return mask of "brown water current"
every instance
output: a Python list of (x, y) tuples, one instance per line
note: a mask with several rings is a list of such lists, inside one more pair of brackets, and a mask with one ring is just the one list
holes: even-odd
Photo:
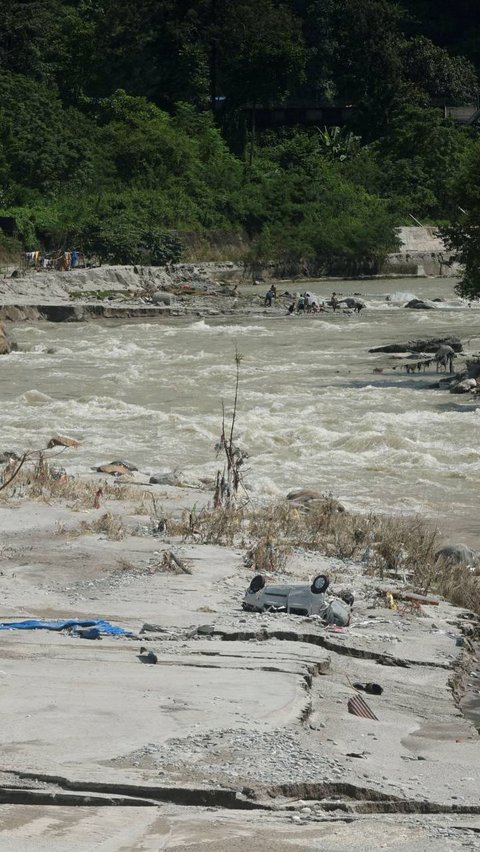
[[(12, 332), (23, 350), (2, 359), (0, 379), (2, 397), (1, 422), (2, 449), (37, 447), (58, 431), (82, 440), (82, 449), (61, 459), (68, 469), (78, 471), (115, 458), (125, 458), (151, 474), (163, 467), (179, 468), (191, 483), (217, 470), (214, 446), (220, 435), (222, 399), (228, 415), (233, 400), (236, 350), (242, 353), (236, 442), (249, 453), (245, 479), (254, 499), (276, 497), (297, 486), (316, 487), (337, 497), (349, 508), (424, 514), (440, 527), (443, 538), (480, 547), (478, 520), (478, 481), (480, 470), (480, 399), (430, 389), (438, 377), (434, 370), (407, 376), (390, 355), (369, 354), (370, 347), (432, 336), (458, 335), (469, 352), (480, 351), (480, 310), (456, 297), (452, 279), (411, 279), (404, 281), (308, 282), (304, 288), (326, 298), (333, 289), (344, 294), (361, 293), (368, 307), (359, 315), (336, 314), (299, 316), (258, 315), (166, 319), (144, 322), (101, 321), (88, 323), (18, 325)], [(416, 311), (402, 308), (411, 296), (443, 299), (434, 311)], [(302, 289), (298, 283), (284, 287)]]

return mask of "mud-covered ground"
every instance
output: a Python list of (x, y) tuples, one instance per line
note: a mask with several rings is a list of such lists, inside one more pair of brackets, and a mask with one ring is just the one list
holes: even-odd
[[(81, 501), (31, 500), (17, 495), (0, 504), (2, 539), (0, 570), (3, 621), (27, 619), (105, 619), (131, 631), (130, 635), (89, 640), (49, 630), (0, 630), (0, 667), (2, 683), (0, 850), (133, 850), (184, 849), (421, 850), (480, 848), (480, 746), (477, 732), (455, 704), (451, 688), (461, 680), (461, 665), (470, 676), (469, 643), (459, 644), (471, 616), (447, 603), (388, 609), (385, 597), (377, 593), (378, 579), (365, 576), (362, 564), (295, 550), (280, 581), (307, 581), (320, 572), (329, 574), (333, 590), (349, 589), (356, 595), (351, 626), (339, 631), (324, 626), (319, 618), (242, 611), (242, 596), (253, 574), (243, 565), (244, 548), (221, 547), (159, 532), (148, 513), (151, 498), (137, 485), (121, 501), (102, 496), (100, 508)], [(209, 502), (212, 493), (155, 485), (155, 499), (165, 513), (179, 518), (184, 510)], [(378, 720), (352, 715), (347, 709), (357, 682), (377, 682), (383, 687), (382, 695), (363, 695)], [(121, 519), (126, 536), (112, 541), (95, 523), (108, 512)], [(164, 551), (173, 551), (191, 573), (168, 574), (162, 566)], [(142, 663), (142, 646), (156, 653), (157, 664)]]

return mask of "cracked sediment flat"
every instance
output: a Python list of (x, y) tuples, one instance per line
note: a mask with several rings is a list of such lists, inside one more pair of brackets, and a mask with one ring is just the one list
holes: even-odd
[[(99, 516), (95, 509), (78, 510), (19, 500), (0, 508), (2, 531), (2, 620), (27, 618), (106, 618), (131, 630), (135, 636), (90, 641), (45, 631), (0, 631), (0, 675), (2, 684), (0, 850), (66, 849), (80, 850), (220, 849), (458, 849), (480, 845), (480, 742), (476, 731), (455, 706), (448, 680), (465, 652), (455, 644), (463, 622), (461, 611), (444, 602), (402, 615), (386, 609), (373, 592), (378, 582), (363, 576), (360, 565), (296, 552), (284, 581), (305, 580), (318, 572), (331, 573), (336, 588), (352, 587), (357, 595), (352, 625), (343, 632), (327, 631), (316, 618), (242, 612), (241, 600), (250, 577), (239, 550), (132, 534), (117, 542), (79, 531), (79, 523)], [(349, 715), (347, 704), (356, 681), (381, 683), (383, 695), (364, 695), (379, 721)], [(188, 563), (192, 574), (172, 575), (150, 570), (163, 549), (172, 549)], [(164, 487), (161, 504), (179, 509), (200, 502), (198, 492)], [(134, 514), (138, 499), (130, 503), (106, 502), (101, 511), (122, 512), (130, 530), (145, 520)], [(158, 665), (145, 665), (137, 658), (142, 645), (156, 652)], [(181, 804), (175, 791), (190, 791), (192, 805)], [(197, 635), (192, 628), (211, 624), (213, 636)], [(145, 622), (152, 628), (138, 636)], [(254, 810), (242, 811), (244, 801)]]

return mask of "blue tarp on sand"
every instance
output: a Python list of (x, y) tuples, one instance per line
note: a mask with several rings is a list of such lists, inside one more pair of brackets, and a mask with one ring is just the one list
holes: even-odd
[(0, 630), (27, 630), (44, 629), (57, 631), (66, 630), (71, 630), (74, 634), (80, 628), (95, 628), (100, 634), (111, 635), (131, 635), (131, 631), (125, 629), (111, 624), (110, 622), (102, 620), (47, 620), (29, 619), (24, 621), (14, 622), (0, 622)]

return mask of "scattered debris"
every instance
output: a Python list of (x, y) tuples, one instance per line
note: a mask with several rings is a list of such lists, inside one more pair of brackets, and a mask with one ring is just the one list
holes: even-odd
[(386, 597), (389, 608), (395, 609), (396, 607), (389, 605), (391, 600), (395, 603), (395, 598), (420, 604), (438, 606), (439, 604), (439, 600), (435, 598), (429, 597), (423, 595), (392, 589), (384, 589), (380, 587), (377, 587), (377, 592)]
[(101, 634), (110, 635), (131, 635), (131, 631), (125, 629), (111, 624), (110, 622), (102, 620), (79, 620), (75, 619), (63, 620), (52, 620), (29, 619), (17, 622), (10, 622), (6, 621), (0, 622), (0, 630), (26, 630), (45, 629), (55, 631), (61, 631), (66, 630), (75, 635), (79, 633), (82, 628), (96, 628)]
[(173, 551), (167, 550), (169, 551), (164, 551), (162, 559), (160, 563), (157, 563), (156, 567), (163, 571), (178, 574), (182, 573), (187, 574), (192, 574), (191, 568), (182, 560), (173, 553)]
[(378, 719), (361, 695), (355, 695), (348, 700), (348, 712), (353, 715), (378, 721)]
[(383, 693), (383, 688), (380, 684), (373, 682), (363, 683), (355, 682), (351, 685), (356, 689), (363, 691), (369, 694), (380, 695)]
[(139, 654), (137, 656), (140, 661), (145, 664), (157, 664), (158, 658), (156, 654), (152, 651), (147, 650), (145, 647), (142, 647)]

